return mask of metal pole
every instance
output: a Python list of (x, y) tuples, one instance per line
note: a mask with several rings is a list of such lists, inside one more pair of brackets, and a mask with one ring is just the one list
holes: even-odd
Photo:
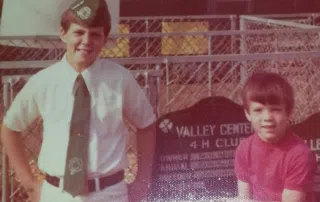
[[(162, 80), (161, 76), (157, 76), (156, 79), (156, 87), (157, 91), (156, 93), (157, 103), (156, 101), (157, 109), (157, 118), (160, 117), (161, 103), (161, 78)], [(157, 65), (156, 68), (157, 71), (160, 71), (161, 70), (160, 65)]]
[[(146, 58), (150, 57), (149, 56), (149, 36), (146, 40)], [(149, 31), (149, 26), (148, 19), (146, 19), (145, 22), (146, 29), (146, 33), (150, 32)], [(149, 64), (147, 64), (147, 71), (149, 68)]]
[[(235, 41), (236, 43), (235, 35), (231, 35), (231, 54), (236, 54), (236, 50)], [(231, 25), (231, 30), (236, 30), (236, 22), (237, 20), (235, 16), (231, 15), (230, 17)]]
[[(231, 54), (237, 54), (236, 45), (236, 39), (234, 35), (232, 35), (231, 38)], [(237, 24), (236, 26), (237, 18), (237, 17), (233, 15), (230, 16), (231, 26), (231, 30), (236, 30)], [(231, 61), (231, 68), (233, 68), (234, 70), (236, 62), (235, 61)]]
[[(15, 180), (13, 176), (9, 174), (10, 182), (10, 194), (11, 196), (13, 192), (14, 194), (14, 182)], [(10, 202), (14, 202), (14, 197), (10, 196), (12, 197), (9, 196), (10, 200)]]
[[(240, 83), (243, 84), (247, 78), (247, 62), (245, 61), (243, 61), (241, 66), (240, 69)], [(243, 54), (247, 53), (246, 40), (246, 36), (245, 34), (241, 34), (240, 45), (240, 54)], [(242, 31), (246, 30), (245, 25), (245, 19), (242, 18), (242, 16), (240, 16), (240, 21), (239, 23), (240, 31)]]
[[(208, 63), (208, 82), (209, 96), (212, 96), (212, 63), (210, 60)], [(211, 44), (212, 36), (209, 36), (208, 45), (208, 54), (210, 57), (212, 53), (211, 52)]]
[(8, 159), (6, 155), (5, 150), (6, 149), (2, 148), (2, 202), (8, 202), (9, 200), (9, 184), (8, 180), (9, 176), (8, 167)]
[[(9, 202), (10, 195), (9, 190), (9, 164), (7, 156), (3, 145), (2, 152), (2, 202)], [(11, 96), (9, 95), (10, 87), (9, 83), (4, 83), (3, 86), (4, 111), (4, 115), (5, 115), (9, 107), (10, 103), (10, 98)]]
[(154, 104), (151, 90), (150, 85), (149, 75), (147, 71), (143, 71), (145, 72), (142, 72), (143, 76), (144, 76), (145, 88), (148, 98), (149, 96), (149, 101), (152, 105), (153, 107), (154, 105)]
[(168, 61), (166, 58), (164, 62), (165, 63), (166, 71), (166, 113), (170, 112), (169, 111), (169, 107), (168, 105), (169, 103), (169, 68)]
[(315, 19), (316, 21), (316, 15), (313, 13), (311, 16), (312, 25), (317, 26), (316, 23)]

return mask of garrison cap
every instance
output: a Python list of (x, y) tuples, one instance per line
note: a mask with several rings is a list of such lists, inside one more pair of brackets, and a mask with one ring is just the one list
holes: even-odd
[(69, 8), (74, 15), (81, 21), (83, 21), (90, 24), (92, 21), (96, 20), (97, 15), (98, 16), (104, 18), (103, 16), (105, 16), (100, 12), (105, 12), (105, 8), (107, 7), (105, 0), (77, 0)]

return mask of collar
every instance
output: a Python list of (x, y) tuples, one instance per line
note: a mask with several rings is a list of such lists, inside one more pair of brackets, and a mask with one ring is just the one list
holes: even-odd
[[(98, 70), (100, 66), (99, 64), (98, 66), (98, 61), (100, 60), (99, 56), (93, 63), (93, 64), (80, 73), (84, 79), (86, 84), (89, 90), (91, 87), (93, 81), (94, 83), (94, 72)], [(64, 54), (64, 55), (60, 62), (60, 67), (62, 68), (62, 72), (64, 72), (70, 80), (74, 83), (79, 73), (79, 72), (76, 71), (67, 60), (66, 58), (66, 54)]]
[(259, 145), (263, 147), (283, 147), (291, 143), (292, 137), (293, 136), (295, 135), (292, 130), (288, 128), (286, 132), (286, 135), (283, 137), (277, 142), (273, 143), (269, 143), (262, 140), (257, 133), (254, 134), (254, 138)]

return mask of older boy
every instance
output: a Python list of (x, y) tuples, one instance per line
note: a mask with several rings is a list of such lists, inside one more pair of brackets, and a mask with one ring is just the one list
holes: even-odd
[(241, 142), (236, 151), (235, 162), (235, 170), (238, 181), (238, 192), (239, 198), (250, 199), (260, 201), (304, 202), (311, 201), (308, 197), (312, 191), (316, 163), (314, 156), (307, 145), (289, 129), (289, 119), (294, 107), (294, 93), (292, 88), (288, 82), (277, 74), (264, 72), (255, 74), (248, 79), (244, 86), (242, 93), (242, 98), (246, 117), (251, 123), (256, 133)]
[[(154, 144), (154, 137), (153, 124), (155, 117), (153, 110), (145, 95), (129, 71), (119, 65), (106, 60), (101, 60), (97, 57), (107, 41), (110, 30), (110, 14), (105, 0), (78, 0), (68, 9), (64, 12), (61, 18), (61, 40), (66, 44), (66, 53), (62, 60), (43, 70), (32, 77), (16, 97), (7, 113), (2, 126), (2, 140), (12, 166), (33, 202), (48, 202), (52, 201), (67, 202), (100, 202), (104, 201), (113, 202), (128, 202), (127, 186), (124, 180), (124, 170), (127, 166), (126, 152), (125, 148), (127, 133), (124, 122), (125, 118), (138, 128), (137, 142), (138, 150), (138, 173), (135, 181), (131, 188), (130, 201), (140, 201), (146, 197), (150, 174)], [(24, 150), (20, 133), (38, 116), (42, 116), (44, 125), (43, 141), (39, 158), (39, 168), (46, 174), (45, 181), (39, 186), (32, 174)]]

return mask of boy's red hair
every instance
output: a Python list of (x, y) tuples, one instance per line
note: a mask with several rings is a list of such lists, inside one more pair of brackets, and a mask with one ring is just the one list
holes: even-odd
[(104, 33), (106, 37), (109, 35), (111, 28), (111, 18), (108, 6), (105, 0), (99, 0), (99, 6), (95, 13), (93, 20), (89, 21), (82, 20), (74, 14), (75, 13), (71, 11), (71, 8), (68, 9), (62, 14), (60, 24), (62, 28), (64, 31), (68, 31), (69, 28), (72, 23), (74, 23), (87, 28), (94, 27), (104, 27)]
[(241, 95), (244, 107), (248, 112), (249, 106), (250, 101), (258, 102), (262, 104), (284, 104), (288, 114), (292, 113), (294, 106), (294, 92), (292, 87), (287, 80), (282, 77), (278, 74), (269, 72), (263, 72), (257, 73), (252, 75), (246, 82), (243, 88)]

